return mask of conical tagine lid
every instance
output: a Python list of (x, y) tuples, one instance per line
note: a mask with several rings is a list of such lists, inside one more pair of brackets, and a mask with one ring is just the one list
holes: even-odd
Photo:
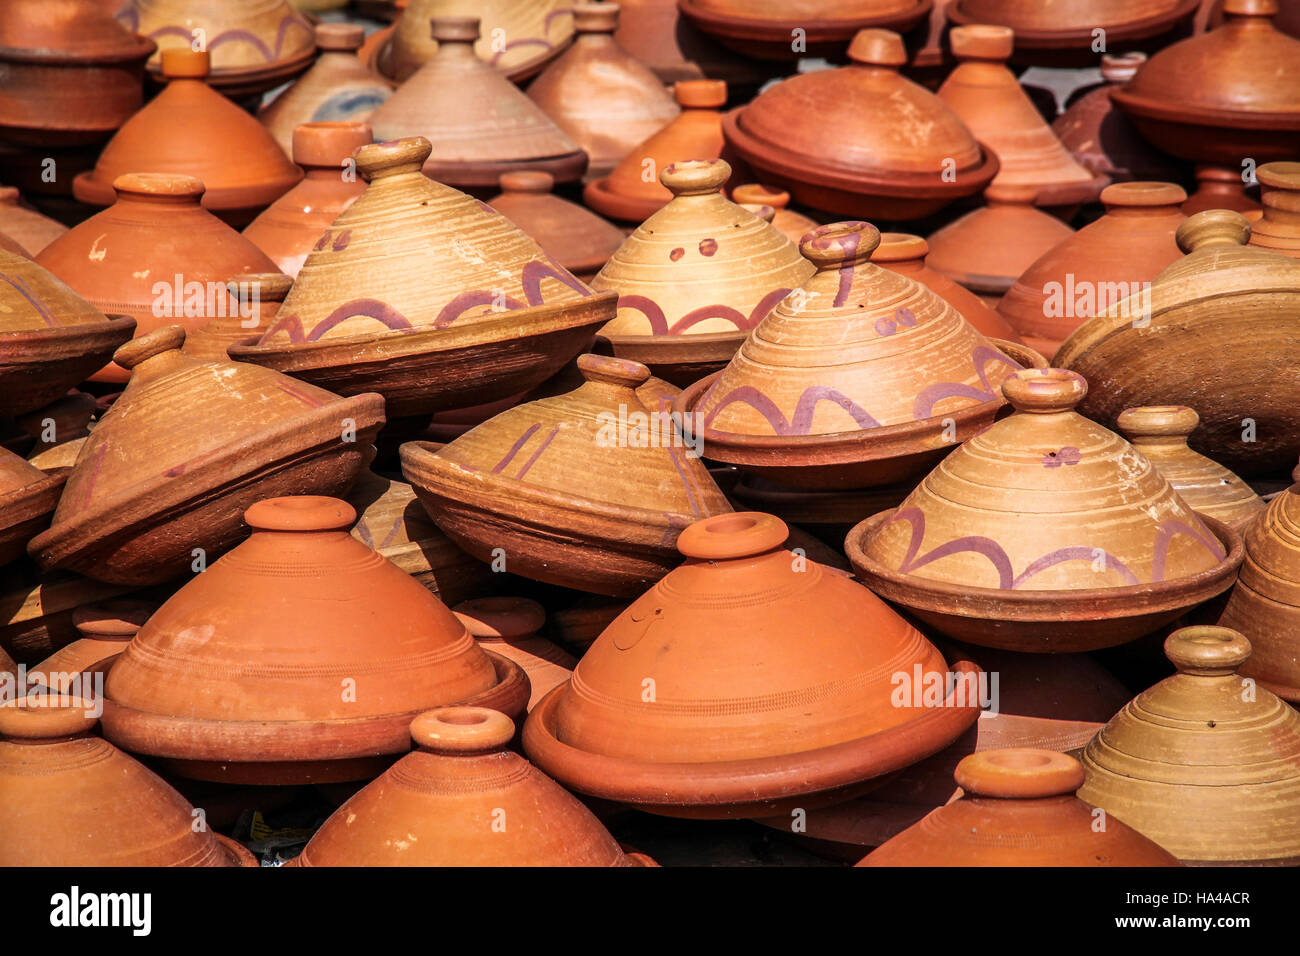
[(545, 609), (539, 603), (526, 598), (506, 596), (479, 598), (459, 603), (451, 609), (469, 630), (481, 647), (493, 651), (518, 663), (527, 673), (531, 689), (529, 709), (554, 688), (568, 680), (577, 661), (567, 652), (540, 634), (546, 623)]
[(314, 835), (294, 864), (300, 866), (621, 866), (655, 865), (644, 859), (625, 856), (614, 839), (582, 803), (509, 748), (515, 725), (503, 714), (480, 707), (444, 707), (421, 714), (408, 727), (417, 748), (341, 806)]
[(37, 211), (22, 204), (19, 191), (14, 187), (0, 186), (0, 232), (17, 242), (29, 256), (34, 257), (53, 241), (68, 231), (67, 227)]
[(538, 242), (550, 257), (568, 271), (588, 281), (601, 269), (626, 238), (623, 231), (577, 203), (571, 202), (553, 193), (554, 176), (538, 169), (502, 173), (499, 182), (501, 194), (489, 200), (489, 205)]
[(765, 206), (773, 210), (772, 225), (797, 244), (805, 233), (817, 227), (818, 222), (801, 213), (789, 208), (791, 197), (788, 191), (754, 183), (746, 183), (734, 187), (731, 192), (732, 201), (739, 204)]
[(1300, 858), (1300, 714), (1274, 695), (1236, 672), (1251, 655), (1251, 645), (1240, 633), (1223, 627), (1190, 627), (1175, 632), (1165, 641), (1165, 652), (1179, 671), (1133, 699), (1088, 745), (1082, 756), (1087, 778), (1078, 796), (1151, 838), (1185, 863), (1215, 864), (1246, 863), (1295, 864)]
[(32, 669), (31, 680), (58, 686), (59, 675), (107, 673), (112, 665), (157, 608), (154, 602), (129, 598), (119, 598), (92, 605), (84, 605), (72, 611), (72, 621), (80, 637), (51, 654)]

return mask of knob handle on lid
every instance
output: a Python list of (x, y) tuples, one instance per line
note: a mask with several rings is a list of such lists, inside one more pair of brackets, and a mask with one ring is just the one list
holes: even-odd
[(419, 173), (432, 151), (432, 143), (421, 135), (389, 141), (364, 145), (355, 154), (358, 171), (368, 181), (404, 173)]
[(1188, 198), (1185, 190), (1176, 184), (1152, 181), (1135, 181), (1113, 184), (1103, 189), (1099, 198), (1106, 208), (1132, 208), (1174, 206), (1180, 205)]
[(1250, 223), (1239, 212), (1223, 209), (1209, 209), (1193, 215), (1180, 225), (1175, 234), (1175, 239), (1180, 249), (1187, 254), (1202, 248), (1218, 246), (1243, 246), (1248, 243), (1251, 233)]
[(951, 28), (949, 39), (953, 54), (959, 59), (1005, 61), (1011, 56), (1014, 45), (1014, 31), (1008, 27), (990, 24), (973, 24)]
[(711, 195), (719, 192), (732, 174), (731, 166), (725, 161), (720, 159), (699, 159), (693, 160), (672, 162), (660, 172), (660, 182), (676, 196), (692, 196)]
[(650, 379), (651, 373), (648, 367), (640, 363), (625, 359), (586, 353), (578, 357), (577, 366), (585, 381), (620, 386), (635, 389)]
[(364, 43), (365, 31), (363, 25), (351, 23), (320, 23), (315, 28), (315, 44), (323, 51), (340, 51), (349, 52), (359, 50)]
[(102, 638), (130, 639), (140, 630), (158, 607), (153, 603), (134, 599), (116, 599), (93, 605), (82, 606), (74, 610), (72, 617), (73, 624), (83, 636)]
[(44, 694), (18, 698), (0, 703), (0, 736), (22, 740), (55, 740), (88, 734), (98, 724), (97, 704), (81, 698)]
[(1121, 431), (1132, 440), (1156, 438), (1187, 438), (1199, 425), (1199, 416), (1194, 410), (1186, 406), (1143, 406), (1125, 409), (1118, 417), (1117, 423)]
[(617, 3), (602, 2), (600, 3), (578, 3), (573, 6), (574, 30), (578, 33), (614, 33), (618, 26), (620, 8)]
[(968, 755), (958, 763), (954, 776), (955, 781), (968, 795), (1001, 798), (1038, 799), (1073, 794), (1083, 785), (1085, 777), (1084, 768), (1078, 760), (1066, 754), (1048, 750), (1031, 748), (1010, 748), (982, 751)]
[(475, 44), (480, 36), (480, 19), (475, 17), (433, 17), (430, 22), (432, 38), (440, 44)]
[(929, 247), (925, 239), (917, 235), (901, 233), (882, 233), (880, 243), (871, 257), (873, 262), (881, 263), (902, 262), (924, 259), (928, 255)]
[(750, 183), (736, 186), (732, 191), (732, 201), (741, 204), (751, 204), (768, 205), (776, 209), (782, 209), (787, 208), (791, 200), (790, 194), (784, 190), (769, 187), (759, 184)]
[(112, 188), (118, 196), (156, 201), (198, 204), (205, 191), (205, 184), (196, 177), (179, 174), (138, 172), (121, 174), (113, 180)]
[(1003, 380), (1002, 390), (1005, 397), (1018, 412), (1046, 414), (1070, 411), (1086, 396), (1089, 387), (1083, 376), (1073, 371), (1051, 368), (1033, 368), (1016, 371)]
[(475, 638), (518, 638), (537, 634), (545, 624), (546, 619), (544, 607), (535, 601), (520, 597), (488, 597), (462, 601), (451, 609)]
[(852, 61), (863, 65), (896, 68), (903, 66), (907, 61), (907, 55), (901, 35), (893, 31), (873, 28), (860, 29), (854, 36), (847, 51), (848, 58)]
[(847, 221), (820, 226), (804, 234), (800, 241), (800, 253), (821, 271), (840, 268), (868, 261), (881, 241), (881, 235), (874, 225), (861, 221)]
[(133, 369), (150, 359), (169, 352), (180, 350), (186, 341), (186, 330), (180, 325), (167, 325), (153, 330), (120, 346), (114, 354), (114, 362), (126, 369)]
[(484, 753), (503, 749), (514, 738), (515, 727), (510, 718), (500, 712), (482, 707), (461, 706), (439, 708), (422, 713), (413, 720), (411, 726), (411, 737), (419, 747), (441, 754), (450, 755)]
[(681, 532), (677, 540), (677, 549), (687, 557), (705, 560), (724, 560), (756, 556), (782, 547), (790, 535), (785, 523), (775, 516), (758, 512), (739, 512), (730, 514), (717, 515), (694, 522)]
[(310, 532), (339, 531), (350, 529), (358, 518), (352, 505), (340, 499), (324, 496), (286, 496), (259, 501), (247, 509), (244, 516), (246, 524), (258, 531)]
[(1164, 650), (1167, 657), (1181, 673), (1203, 676), (1226, 676), (1232, 674), (1251, 657), (1252, 648), (1248, 639), (1238, 631), (1229, 628), (1216, 626), (1192, 626), (1174, 631), (1164, 642)]
[(679, 80), (674, 86), (674, 97), (681, 108), (712, 109), (720, 109), (727, 101), (727, 86), (723, 80)]
[(342, 169), (342, 164), (360, 148), (374, 141), (371, 127), (364, 123), (352, 121), (321, 121), (301, 124), (295, 127), (292, 137), (292, 150), (294, 162), (301, 166), (309, 167)]
[(208, 77), (211, 67), (209, 51), (196, 51), (187, 46), (167, 48), (162, 51), (160, 60), (162, 75), (169, 79), (185, 78), (200, 79)]
[(549, 194), (554, 186), (554, 177), (551, 173), (541, 170), (518, 170), (503, 173), (499, 176), (498, 183), (502, 192), (526, 193), (531, 194)]

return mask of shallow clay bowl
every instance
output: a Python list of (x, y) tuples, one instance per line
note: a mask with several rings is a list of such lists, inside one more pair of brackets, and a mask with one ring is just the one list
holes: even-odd
[(27, 543), (34, 536), (47, 528), (70, 472), (71, 468), (59, 468), (53, 470), (43, 479), (0, 496), (0, 568), (24, 555)]
[(14, 416), (39, 409), (55, 401), (109, 363), (116, 349), (131, 339), (136, 330), (136, 319), (125, 315), (109, 315), (107, 322), (0, 334), (0, 417)]
[[(883, 15), (848, 18), (804, 18), (786, 19), (774, 17), (755, 18), (731, 16), (703, 6), (696, 0), (677, 0), (681, 13), (698, 30), (713, 37), (723, 45), (745, 56), (767, 60), (796, 60), (802, 57), (828, 57), (839, 60), (858, 29), (881, 28), (905, 34), (930, 16), (934, 0), (917, 0), (905, 10)], [(792, 38), (796, 29), (803, 31), (806, 50), (802, 52), (793, 52)]]

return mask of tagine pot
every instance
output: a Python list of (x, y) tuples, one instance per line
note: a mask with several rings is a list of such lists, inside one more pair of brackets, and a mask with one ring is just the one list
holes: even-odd
[(508, 219), (539, 244), (549, 257), (581, 281), (589, 283), (624, 241), (625, 235), (622, 230), (583, 207), (553, 194), (554, 176), (539, 169), (502, 173), (499, 182), (500, 194), (488, 201), (489, 205)]
[(79, 640), (82, 636), (72, 621), (76, 609), (132, 594), (136, 589), (124, 586), (104, 584), (81, 576), (62, 572), (42, 575), (31, 561), (19, 561), (7, 568), (0, 590), (0, 600), (9, 609), (0, 623), (0, 648), (30, 668), (65, 646)]
[(356, 156), (357, 170), (369, 183), (365, 193), (343, 212), (307, 258), (274, 326), (254, 345), (233, 348), (232, 357), (270, 367), (346, 395), (372, 390), (384, 395), (390, 418), (485, 404), (529, 389), (548, 379), (589, 344), (597, 328), (614, 316), (615, 295), (594, 292), (552, 261), (540, 247), (503, 216), (461, 192), (428, 179), (420, 171), (431, 150), (428, 141), (420, 137), (361, 147)]
[(775, 189), (755, 183), (737, 185), (731, 191), (732, 201), (738, 204), (764, 205), (773, 209), (772, 225), (797, 244), (805, 233), (819, 225), (817, 221), (801, 213), (789, 208), (792, 196), (784, 189)]
[(959, 447), (894, 511), (878, 513), (854, 527), (845, 542), (846, 551), (860, 579), (879, 594), (952, 638), (983, 646), (1038, 653), (1089, 651), (1122, 644), (1154, 631), (1232, 586), (1243, 556), (1241, 537), (1225, 523), (1194, 513), (1160, 472), (1125, 440), (1075, 412), (1089, 388), (1080, 374), (1050, 368), (1020, 371), (1004, 379), (1001, 389), (1016, 411)]
[(931, 11), (931, 0), (794, 0), (680, 0), (678, 6), (686, 18), (699, 30), (714, 37), (727, 47), (746, 56), (762, 59), (794, 61), (802, 57), (828, 57), (838, 61), (855, 35), (862, 29), (879, 28), (905, 34), (927, 19)]
[(302, 178), (302, 171), (291, 162), (267, 131), (254, 119), (207, 84), (210, 53), (192, 51), (187, 47), (165, 51), (162, 69), (168, 84), (161, 93), (123, 125), (101, 154), (93, 169), (75, 177), (72, 190), (79, 201), (94, 206), (107, 206), (116, 202), (115, 185), (121, 175), (144, 172), (194, 177), (204, 184), (203, 206), (235, 228), (241, 228)]
[(1087, 778), (1078, 796), (1155, 841), (1187, 865), (1295, 865), (1300, 858), (1300, 714), (1265, 688), (1253, 685), (1236, 672), (1251, 656), (1251, 644), (1240, 633), (1224, 627), (1189, 627), (1175, 632), (1165, 641), (1165, 652), (1179, 672), (1138, 695), (1101, 730), (1081, 755)]
[(14, 423), (35, 440), (26, 457), (31, 464), (47, 472), (59, 467), (72, 467), (81, 444), (88, 435), (91, 424), (98, 414), (99, 409), (95, 399), (86, 393), (73, 390), (45, 407), (14, 417)]
[(1250, 244), (1300, 259), (1300, 162), (1273, 162), (1257, 167), (1256, 174), (1259, 183), (1263, 210), (1262, 215), (1251, 223)]
[(620, 17), (615, 39), (628, 53), (651, 69), (662, 82), (670, 86), (676, 82), (711, 77), (720, 79), (739, 92), (750, 93), (769, 77), (762, 64), (728, 50), (681, 18), (676, 0), (620, 0)]
[(78, 608), (72, 612), (72, 622), (80, 636), (77, 640), (60, 648), (31, 669), (29, 679), (58, 689), (69, 675), (105, 675), (158, 606), (155, 602), (130, 598), (121, 598)]
[(529, 679), (531, 691), (527, 706), (528, 711), (550, 691), (570, 678), (578, 660), (541, 634), (546, 624), (546, 615), (543, 606), (529, 599), (516, 597), (483, 597), (462, 602), (451, 609), (464, 624), (481, 648), (512, 660), (523, 668)]
[(584, 354), (577, 361), (585, 382), (573, 392), (512, 407), (443, 447), (415, 441), (401, 447), (402, 469), (432, 519), (458, 545), (480, 560), (530, 579), (609, 596), (631, 596), (639, 593), (680, 562), (673, 543), (678, 532), (696, 519), (731, 511), (704, 465), (666, 418), (649, 416), (664, 409), (648, 407), (635, 390), (651, 377), (645, 365), (615, 358)]
[(23, 204), (18, 190), (14, 187), (0, 186), (0, 233), (15, 241), (29, 257), (34, 258), (53, 241), (68, 231), (66, 226)]
[(1262, 209), (1261, 204), (1247, 195), (1244, 169), (1201, 164), (1195, 167), (1194, 174), (1198, 188), (1181, 206), (1183, 213), (1188, 216), (1211, 209), (1226, 209), (1242, 213), (1250, 218), (1252, 213), (1258, 215)]
[(24, 556), (27, 543), (32, 537), (48, 528), (68, 477), (68, 469), (62, 467), (48, 474), (7, 449), (0, 449), (0, 568)]
[(810, 278), (816, 268), (800, 254), (798, 247), (767, 222), (729, 201), (721, 191), (731, 175), (731, 167), (721, 159), (678, 162), (661, 169), (660, 180), (675, 198), (633, 232), (591, 282), (593, 289), (618, 292), (618, 313), (599, 333), (616, 356), (647, 365), (655, 375), (681, 387), (724, 367), (749, 334), (783, 298)]
[(265, 273), (249, 273), (227, 280), (225, 286), (230, 298), (238, 306), (227, 310), (225, 315), (214, 318), (187, 334), (182, 350), (185, 355), (208, 362), (229, 362), (229, 350), (233, 345), (245, 343), (270, 327), (292, 286), (292, 277), (279, 272)]
[(962, 441), (987, 428), (1004, 404), (997, 390), (1004, 377), (1026, 364), (1042, 364), (1042, 359), (1009, 343), (986, 339), (943, 299), (919, 282), (869, 262), (881, 238), (874, 227), (859, 221), (822, 226), (806, 235), (799, 250), (818, 270), (804, 285), (784, 299), (750, 334), (726, 368), (682, 391), (673, 410), (690, 416), (710, 458), (790, 487), (812, 490), (874, 487), (899, 483), (926, 471)]
[(343, 399), (321, 389), (248, 364), (200, 361), (181, 353), (186, 333), (178, 326), (165, 326), (121, 347), (113, 358), (133, 374), (125, 389), (84, 444), (50, 529), (29, 542), (28, 550), (46, 572), (64, 568), (110, 584), (157, 585), (212, 561), (247, 536), (241, 513), (258, 500), (288, 494), (338, 494), (349, 489), (374, 454), (370, 445), (384, 421), (383, 399), (374, 393)]

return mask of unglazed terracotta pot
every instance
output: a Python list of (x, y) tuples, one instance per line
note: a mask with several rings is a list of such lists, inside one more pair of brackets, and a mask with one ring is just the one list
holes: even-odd
[(1013, 32), (1007, 27), (991, 25), (956, 26), (948, 37), (958, 64), (939, 89), (937, 94), (961, 119), (977, 139), (995, 152), (1001, 165), (991, 184), (1033, 187), (1036, 205), (1051, 207), (1067, 206), (1094, 200), (1107, 182), (1105, 177), (1093, 174), (1078, 164), (1054, 134), (1006, 64), (1013, 50)]
[(672, 194), (660, 181), (661, 171), (674, 163), (720, 158), (724, 151), (720, 109), (727, 101), (727, 88), (725, 82), (714, 80), (679, 81), (674, 88), (674, 96), (682, 111), (672, 121), (629, 151), (607, 176), (588, 183), (584, 190), (584, 203), (609, 218), (639, 224), (672, 200)]
[(196, 53), (187, 48), (167, 50), (163, 62), (163, 74), (169, 83), (159, 95), (123, 125), (104, 150), (92, 171), (77, 176), (72, 187), (78, 201), (103, 207), (115, 202), (114, 183), (124, 174), (145, 172), (192, 176), (204, 183), (203, 206), (236, 228), (244, 227), (263, 209), (301, 179), (302, 173), (288, 158), (261, 124), (204, 82), (209, 72), (209, 52)]
[[(524, 726), (524, 746), (531, 759), (563, 784), (582, 793), (673, 816), (719, 818), (779, 813), (788, 807), (819, 807), (853, 797), (873, 780), (943, 748), (973, 723), (979, 702), (966, 693), (978, 670), (964, 661), (951, 676), (941, 654), (913, 628), (857, 583), (783, 549), (789, 529), (776, 517), (749, 512), (698, 520), (679, 535), (678, 547), (688, 560), (639, 598), (606, 629), (578, 663), (572, 679), (537, 704)], [(920, 696), (920, 681), (940, 681), (940, 694), (927, 705)], [(918, 684), (916, 697), (897, 693), (899, 675)]]
[(22, 556), (29, 540), (48, 526), (68, 477), (68, 470), (64, 468), (48, 474), (6, 449), (0, 449), (0, 566), (6, 565)]
[(33, 411), (54, 402), (109, 361), (115, 349), (130, 339), (136, 327), (135, 319), (126, 315), (106, 316), (42, 266), (22, 256), (0, 251), (0, 415), (14, 415)]
[(421, 714), (408, 727), (416, 749), (341, 806), (320, 828), (291, 866), (655, 866), (654, 862), (638, 854), (626, 855), (589, 809), (520, 756), (506, 749), (515, 732), (510, 718), (482, 707), (444, 707)]
[(315, 25), (315, 42), (321, 53), (312, 68), (292, 85), (259, 111), (257, 116), (286, 154), (294, 155), (294, 131), (302, 124), (365, 122), (374, 110), (391, 95), (392, 89), (386, 81), (360, 62), (355, 55), (364, 38), (364, 29), (360, 24), (327, 22)]
[(593, 289), (618, 292), (618, 314), (599, 331), (617, 356), (646, 364), (655, 375), (682, 387), (724, 367), (749, 334), (786, 295), (803, 284), (817, 270), (800, 253), (798, 247), (772, 225), (728, 200), (721, 191), (731, 175), (731, 168), (723, 159), (676, 162), (660, 171), (660, 180), (675, 198), (634, 231), (592, 281)]
[(130, 0), (117, 14), (118, 19), (133, 31), (157, 41), (160, 51), (149, 60), (149, 70), (156, 76), (167, 76), (162, 54), (170, 50), (194, 48), (196, 42), (212, 54), (211, 86), (234, 98), (256, 96), (278, 86), (309, 69), (316, 54), (312, 25), (286, 0)]
[(143, 103), (144, 63), (157, 47), (151, 40), (136, 36), (121, 26), (94, 0), (63, 0), (55, 5), (37, 0), (7, 0), (0, 8), (0, 67), (4, 80), (0, 93), (0, 139), (32, 147), (65, 147), (99, 143), (116, 131)]
[(180, 353), (186, 333), (178, 326), (165, 326), (121, 347), (113, 358), (132, 373), (129, 384), (86, 441), (50, 530), (31, 541), (28, 551), (46, 570), (67, 569), (110, 583), (143, 585), (163, 583), (214, 559), (247, 536), (240, 514), (255, 501), (284, 494), (345, 493), (374, 454), (370, 444), (384, 420), (382, 399), (373, 393), (343, 400), (318, 388), (248, 364), (199, 361)]
[(850, 532), (845, 547), (859, 577), (874, 590), (953, 638), (991, 647), (1042, 653), (1083, 651), (1121, 644), (1153, 631), (1232, 585), (1242, 558), (1241, 537), (1226, 524), (1194, 513), (1153, 465), (1123, 439), (1073, 411), (1089, 389), (1081, 375), (1057, 369), (1029, 369), (1006, 377), (1001, 389), (1017, 411), (959, 447), (928, 476), (898, 509), (869, 517)]
[(1134, 446), (1170, 483), (1182, 499), (1195, 511), (1222, 521), (1244, 535), (1248, 527), (1265, 510), (1265, 504), (1245, 482), (1223, 466), (1191, 450), (1186, 443), (1199, 424), (1199, 417), (1194, 410), (1185, 406), (1149, 406), (1126, 409), (1117, 417), (1118, 428)]
[(666, 84), (709, 77), (721, 79), (735, 88), (755, 87), (766, 79), (766, 74), (754, 61), (727, 50), (681, 19), (676, 0), (620, 0), (619, 25), (615, 35), (616, 41), (636, 59), (646, 65)]
[(306, 173), (304, 179), (268, 207), (243, 232), (244, 236), (266, 254), (280, 271), (296, 278), (306, 258), (340, 213), (365, 191), (365, 183), (357, 176), (352, 157), (356, 150), (374, 140), (370, 127), (359, 122), (313, 122), (301, 125), (293, 131), (293, 159)]
[(1188, 864), (1295, 864), (1300, 858), (1300, 714), (1267, 690), (1247, 683), (1236, 671), (1251, 657), (1251, 644), (1240, 633), (1223, 627), (1188, 627), (1175, 632), (1165, 641), (1165, 652), (1180, 672), (1142, 693), (1113, 718), (1089, 744), (1082, 756), (1087, 778), (1078, 796), (1137, 830)]
[(537, 77), (529, 86), (527, 94), (589, 158), (588, 177), (598, 179), (609, 174), (634, 148), (675, 119), (681, 110), (672, 95), (650, 69), (629, 55), (614, 39), (620, 8), (617, 3), (577, 3), (573, 9), (575, 43)]
[(58, 689), (71, 674), (106, 674), (113, 664), (157, 607), (156, 603), (139, 599), (123, 598), (77, 608), (72, 614), (72, 622), (81, 636), (38, 663), (29, 673), (29, 679)]
[(540, 634), (546, 623), (545, 610), (539, 603), (525, 598), (509, 597), (485, 597), (462, 602), (451, 608), (481, 647), (508, 658), (521, 666), (529, 678), (531, 691), (527, 706), (529, 710), (546, 694), (570, 678), (577, 659)]
[(587, 154), (531, 100), (508, 79), (476, 56), (473, 45), (480, 36), (478, 18), (435, 18), (430, 27), (439, 47), (433, 57), (372, 114), (370, 121), (377, 138), (383, 141), (422, 135), (432, 143), (432, 153), (424, 164), (424, 172), (436, 181), (460, 188), (494, 188), (502, 172), (520, 169), (537, 169), (551, 173), (557, 182), (577, 181), (587, 169)]
[(732, 201), (738, 204), (767, 206), (773, 210), (772, 225), (797, 244), (805, 233), (817, 227), (818, 222), (794, 210), (788, 208), (791, 200), (790, 194), (785, 190), (772, 188), (759, 184), (752, 183), (738, 185), (731, 190)]
[(679, 559), (673, 545), (677, 532), (696, 519), (731, 511), (700, 459), (671, 424), (666, 399), (648, 407), (635, 390), (650, 377), (646, 366), (616, 358), (583, 354), (577, 362), (586, 382), (571, 393), (524, 404), (503, 412), (442, 448), (418, 441), (401, 447), (402, 469), (434, 522), (460, 546), (481, 560), (532, 579), (611, 596), (635, 595), (676, 565)]
[(1300, 150), (1300, 74), (1290, 67), (1300, 56), (1300, 41), (1276, 30), (1270, 21), (1278, 11), (1278, 0), (1224, 0), (1225, 24), (1210, 32), (1177, 42), (1153, 56), (1130, 83), (1111, 92), (1115, 102), (1133, 119), (1142, 135), (1162, 150), (1183, 159), (1238, 167), (1247, 156), (1258, 162), (1292, 159)]
[(786, 298), (756, 327), (724, 370), (684, 390), (673, 405), (703, 440), (709, 457), (789, 486), (808, 489), (863, 488), (897, 483), (924, 472), (959, 443), (990, 424), (1003, 403), (997, 389), (1004, 377), (1021, 366), (966, 322), (953, 307), (921, 283), (869, 262), (881, 237), (874, 227), (861, 221), (822, 226), (806, 235), (799, 250), (818, 270), (805, 284)]
[(13, 187), (0, 186), (0, 233), (17, 242), (29, 256), (34, 258), (51, 242), (68, 231), (66, 226), (21, 203), (19, 191)]
[(1182, 206), (1183, 213), (1188, 216), (1210, 209), (1227, 209), (1247, 215), (1261, 212), (1261, 204), (1248, 196), (1242, 170), (1210, 165), (1199, 165), (1194, 168), (1198, 189)]
[(1250, 244), (1282, 253), (1294, 258), (1300, 258), (1300, 162), (1273, 162), (1258, 167), (1256, 175), (1259, 182), (1263, 209), (1262, 215), (1251, 223)]
[(722, 121), (728, 145), (767, 183), (788, 190), (799, 204), (844, 215), (886, 219), (925, 218), (954, 200), (980, 191), (998, 174), (997, 156), (980, 144), (953, 110), (939, 98), (897, 72), (908, 59), (900, 36), (887, 30), (860, 30), (848, 48), (850, 66), (795, 75), (767, 89), (746, 106), (731, 112)]
[[(226, 293), (225, 280), (242, 275), (277, 271), (277, 265), (253, 244), (200, 205), (205, 198), (204, 184), (192, 176), (157, 173), (128, 173), (114, 180), (115, 202), (50, 244), (37, 260), (105, 314), (127, 314), (135, 320), (137, 336), (166, 325), (179, 324), (191, 331), (221, 316), (238, 319), (239, 304)], [(90, 376), (95, 382), (126, 383), (130, 373), (110, 362)], [(259, 334), (256, 327), (250, 327), (243, 337)]]
[(870, 867), (916, 866), (1019, 867), (1176, 866), (1180, 864), (1169, 852), (1116, 819), (1099, 828), (1094, 808), (1074, 795), (1084, 781), (1084, 768), (1074, 757), (1044, 749), (1017, 748), (972, 754), (960, 762), (953, 777), (964, 793), (960, 798), (936, 810), (865, 857), (858, 865)]
[(507, 218), (538, 243), (548, 256), (583, 282), (590, 282), (623, 242), (625, 236), (622, 230), (579, 205), (552, 194), (554, 176), (538, 169), (503, 173), (499, 180), (501, 194), (489, 200), (489, 205)]
[(974, 293), (990, 308), (996, 308), (1001, 298), (1034, 261), (1073, 235), (1073, 230), (1058, 218), (1034, 207), (1037, 192), (1034, 187), (1021, 185), (999, 186), (991, 185), (985, 192), (986, 205), (972, 211), (934, 232), (929, 238), (928, 266)]
[(0, 867), (257, 866), (254, 856), (236, 842), (196, 824), (196, 812), (178, 792), (137, 761), (91, 732), (97, 723), (91, 702), (47, 695), (31, 701), (0, 703)]
[(225, 284), (228, 295), (238, 305), (223, 316), (211, 319), (194, 331), (188, 332), (182, 350), (184, 354), (203, 361), (224, 362), (229, 360), (228, 349), (238, 343), (245, 343), (270, 327), (292, 285), (292, 278), (280, 272), (267, 273), (250, 273), (230, 279)]
[(1092, 388), (1080, 411), (1101, 422), (1111, 424), (1124, 408), (1143, 405), (1186, 405), (1198, 411), (1202, 423), (1190, 441), (1191, 447), (1247, 478), (1277, 474), (1292, 467), (1300, 453), (1300, 419), (1297, 415), (1300, 373), (1290, 354), (1300, 334), (1300, 262), (1279, 253), (1246, 244), (1251, 227), (1238, 213), (1211, 209), (1187, 219), (1175, 234), (1179, 247), (1188, 254), (1157, 275), (1143, 300), (1123, 302), (1080, 326), (1062, 346), (1054, 361), (1087, 377)]
[(777, 60), (796, 60), (805, 56), (839, 58), (859, 29), (882, 28), (906, 34), (929, 16), (933, 0), (739, 0), (680, 0), (679, 7), (688, 20), (699, 30), (716, 38), (726, 46), (747, 56)]
[(1111, 185), (1101, 192), (1106, 215), (1061, 240), (1026, 267), (998, 304), (998, 312), (1018, 329), (1027, 344), (1050, 358), (1070, 334), (1088, 319), (1135, 295), (1143, 295), (1155, 276), (1181, 257), (1174, 235), (1186, 218), (1178, 207), (1187, 197), (1182, 188), (1171, 183), (1133, 182)]

